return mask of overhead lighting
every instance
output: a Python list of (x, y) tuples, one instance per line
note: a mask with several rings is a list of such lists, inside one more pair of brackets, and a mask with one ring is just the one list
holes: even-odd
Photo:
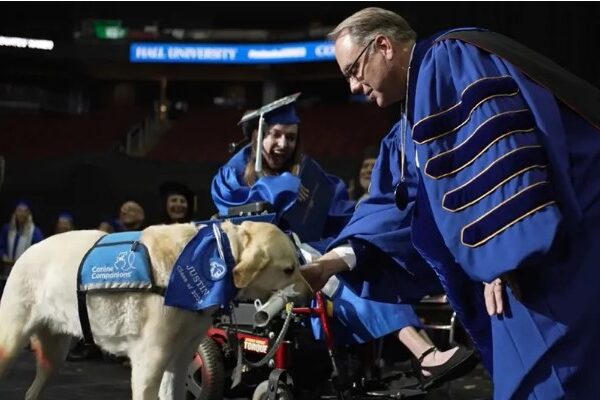
[(9, 47), (22, 48), (26, 48), (44, 50), (52, 50), (54, 47), (54, 43), (52, 40), (36, 39), (16, 37), (12, 37), (0, 36), (0, 46)]

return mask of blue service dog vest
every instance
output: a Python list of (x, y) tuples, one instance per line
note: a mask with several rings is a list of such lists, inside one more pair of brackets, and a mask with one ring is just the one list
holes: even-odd
[(101, 237), (85, 255), (79, 267), (77, 287), (78, 309), (83, 336), (86, 344), (94, 344), (86, 303), (86, 293), (93, 292), (150, 291), (160, 294), (164, 293), (164, 288), (155, 287), (151, 267), (151, 263), (146, 246), (139, 242), (141, 231), (108, 234)]
[(124, 232), (105, 235), (91, 248), (85, 256), (80, 266), (78, 280), (78, 291), (106, 290), (148, 290), (154, 287), (151, 270), (151, 264), (146, 246), (139, 242), (141, 231), (134, 232)]
[(109, 234), (99, 239), (84, 257), (79, 267), (78, 280), (78, 302), (80, 321), (85, 342), (91, 344), (93, 340), (86, 303), (86, 292), (96, 292), (149, 291), (165, 296), (165, 305), (196, 311), (216, 305), (223, 306), (228, 304), (237, 293), (230, 273), (235, 265), (227, 235), (219, 228), (218, 223), (213, 223), (201, 228), (183, 249), (174, 266), (166, 290), (154, 284), (149, 254), (145, 245), (139, 241), (141, 231)]

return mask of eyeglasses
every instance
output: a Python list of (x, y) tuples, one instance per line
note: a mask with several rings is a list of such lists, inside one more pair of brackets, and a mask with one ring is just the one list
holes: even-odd
[(361, 58), (365, 53), (367, 50), (375, 40), (377, 38), (372, 38), (368, 43), (358, 55), (352, 64), (344, 70), (343, 74), (347, 81), (349, 81), (352, 79), (357, 79), (356, 76), (356, 72), (355, 70), (358, 63)]

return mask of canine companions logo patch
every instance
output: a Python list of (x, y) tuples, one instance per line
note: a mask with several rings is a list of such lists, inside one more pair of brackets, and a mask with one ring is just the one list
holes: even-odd
[(209, 264), (209, 275), (212, 280), (215, 281), (221, 280), (225, 275), (227, 271), (226, 267), (222, 259), (216, 258), (211, 258)]
[(114, 264), (114, 268), (123, 272), (127, 272), (136, 268), (134, 264), (135, 260), (135, 253), (130, 250), (128, 251), (120, 252), (117, 256)]
[(80, 268), (79, 290), (101, 289), (142, 289), (149, 288), (153, 286), (150, 264), (146, 247), (139, 242), (140, 232), (122, 232), (108, 235), (100, 239), (85, 257)]

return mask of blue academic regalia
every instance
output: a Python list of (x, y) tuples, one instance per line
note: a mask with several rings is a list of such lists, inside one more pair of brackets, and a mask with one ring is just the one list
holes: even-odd
[[(220, 215), (227, 215), (228, 208), (248, 204), (254, 202), (265, 201), (272, 204), (277, 213), (281, 214), (291, 208), (296, 202), (300, 185), (300, 178), (288, 172), (277, 175), (260, 177), (251, 188), (244, 181), (243, 176), (245, 168), (250, 156), (251, 146), (247, 145), (233, 156), (225, 165), (221, 167), (212, 182), (211, 195)], [(303, 156), (303, 163), (310, 162), (325, 175), (334, 192), (332, 203), (324, 229), (324, 238), (337, 233), (335, 226), (344, 225), (348, 220), (354, 207), (354, 202), (349, 200), (345, 184), (339, 177), (325, 173), (318, 164), (308, 156)]]
[(266, 176), (259, 178), (251, 188), (243, 180), (244, 171), (250, 155), (251, 147), (247, 145), (233, 156), (228, 162), (219, 169), (212, 182), (211, 189), (211, 195), (214, 203), (218, 210), (220, 215), (227, 215), (229, 208), (244, 205), (255, 202), (265, 201), (273, 205), (275, 209), (283, 212), (289, 209), (296, 201), (300, 183), (299, 178), (288, 172), (275, 176)]
[(20, 256), (19, 251), (19, 246), (22, 240), (26, 241), (23, 243), (31, 242), (26, 246), (28, 247), (43, 240), (44, 238), (40, 228), (34, 225), (28, 237), (24, 237), (22, 231), (16, 231), (13, 241), (9, 240), (11, 228), (11, 223), (5, 223), (0, 230), (0, 260), (4, 257), (6, 257), (13, 262)]
[[(419, 321), (411, 307), (403, 304), (396, 304), (396, 298), (392, 304), (364, 299), (348, 288), (344, 278), (340, 278), (341, 284), (333, 296), (333, 312), (332, 327), (336, 342), (340, 344), (362, 343), (385, 335), (407, 326), (419, 326)], [(248, 187), (243, 180), (243, 172), (250, 156), (251, 147), (247, 146), (236, 154), (221, 168), (213, 179), (211, 193), (215, 204), (221, 214), (226, 214), (227, 208), (258, 201), (267, 201), (274, 205), (275, 210), (280, 213), (290, 208), (296, 200), (300, 182), (299, 178), (289, 173), (285, 173), (278, 176), (267, 176), (259, 178), (253, 187)], [(325, 227), (323, 237), (338, 233), (334, 227), (345, 225), (354, 209), (354, 203), (349, 201), (346, 187), (342, 180), (324, 172), (334, 189), (334, 197), (329, 212), (329, 217)], [(318, 320), (314, 319), (312, 324), (315, 337), (320, 338), (322, 334)], [(324, 250), (332, 238), (316, 243), (310, 243), (315, 249)]]
[[(556, 98), (551, 91), (535, 82), (501, 57), (459, 40), (428, 40), (417, 44), (411, 61), (408, 102), (408, 123), (418, 160), (419, 187), (412, 226), (414, 245), (435, 270), (457, 308), (464, 309), (475, 303), (475, 319), (462, 321), (481, 347), (488, 368), (493, 360), (494, 399), (585, 399), (597, 397), (595, 385), (600, 377), (600, 348), (597, 344), (600, 331), (600, 309), (595, 305), (600, 286), (597, 270), (600, 257), (600, 131)], [(489, 355), (489, 335), (478, 313), (482, 304), (481, 295), (465, 296), (456, 280), (462, 273), (475, 282), (489, 282), (507, 273), (517, 282), (521, 295), (507, 288), (505, 315), (492, 317), (490, 322), (493, 357)]]

